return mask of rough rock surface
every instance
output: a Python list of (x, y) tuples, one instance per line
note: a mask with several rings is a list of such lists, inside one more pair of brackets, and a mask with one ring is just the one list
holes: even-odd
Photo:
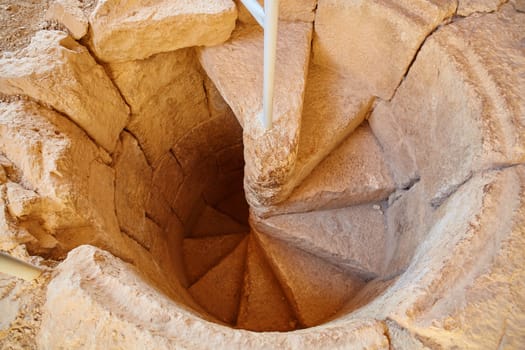
[(199, 237), (215, 235), (219, 235), (239, 233), (244, 233), (249, 231), (248, 227), (241, 224), (225, 214), (209, 206), (205, 206), (203, 211), (195, 225), (192, 229), (191, 236), (194, 237)]
[(408, 0), (399, 1), (377, 0), (371, 1), (319, 0), (315, 23), (314, 49), (314, 62), (332, 68), (368, 86), (371, 93), (384, 99), (390, 99), (424, 40), (444, 19), (453, 15), (456, 9), (456, 1), (452, 0), (441, 1), (421, 0), (414, 1)]
[(174, 1), (166, 0), (153, 2), (146, 0), (140, 0), (132, 2), (123, 2), (119, 0), (108, 0), (99, 3), (89, 18), (92, 46), (98, 58), (104, 61), (126, 61), (143, 59), (158, 53), (172, 51), (185, 47), (205, 45), (217, 45), (227, 40), (234, 28), (237, 12), (234, 2), (230, 0), (219, 0), (211, 2), (206, 0), (192, 0)]
[(305, 213), (279, 215), (263, 219), (252, 216), (252, 224), (260, 232), (282, 240), (293, 246), (298, 247), (344, 269), (360, 275), (365, 278), (370, 278), (379, 275), (384, 262), (386, 247), (386, 233), (383, 213), (379, 205), (366, 204), (358, 206), (330, 210)]
[[(244, 130), (244, 150), (246, 165), (245, 169), (247, 196), (253, 198), (253, 202), (278, 200), (281, 185), (285, 182), (294, 165), (301, 122), (301, 116), (310, 49), (310, 42), (312, 27), (310, 23), (294, 22), (296, 23), (279, 22), (274, 107), (274, 126), (271, 130), (265, 131), (258, 116), (262, 110), (262, 102), (263, 32), (257, 25), (239, 25), (228, 42), (222, 45), (200, 49), (199, 58), (204, 68), (239, 120)], [(237, 87), (244, 86), (243, 90)]]
[(457, 14), (461, 16), (468, 16), (474, 13), (479, 12), (492, 12), (498, 9), (502, 4), (506, 2), (506, 0), (459, 0), (458, 3)]
[(172, 52), (159, 54), (144, 60), (113, 63), (107, 65), (111, 77), (119, 89), (131, 109), (131, 119), (127, 127), (139, 141), (147, 157), (150, 164), (154, 163), (191, 129), (208, 119), (210, 115), (207, 108), (205, 91), (203, 87), (203, 78), (199, 72), (197, 67), (193, 49), (185, 49)]
[(127, 123), (129, 110), (116, 89), (102, 67), (96, 63), (86, 48), (80, 45), (65, 33), (56, 31), (39, 31), (35, 36), (29, 46), (16, 54), (4, 54), (0, 61), (0, 92), (9, 95), (26, 95), (50, 106), (66, 115), (87, 132), (94, 140), (108, 151), (112, 152), (116, 144), (119, 134)]
[(335, 266), (314, 255), (305, 252), (283, 242), (260, 233), (257, 236), (265, 253), (291, 304), (294, 309), (300, 323), (306, 327), (317, 325), (334, 315), (346, 301), (350, 299), (363, 285), (362, 279), (347, 273)]
[(46, 13), (46, 19), (50, 20), (54, 20), (65, 26), (74, 39), (79, 40), (87, 34), (89, 25), (87, 16), (85, 14), (82, 8), (82, 3), (77, 0), (55, 0), (50, 5)]
[(356, 130), (336, 149), (330, 153), (294, 191), (289, 198), (274, 207), (263, 208), (264, 216), (287, 213), (287, 214), (317, 210), (333, 209), (371, 202), (378, 202), (386, 199), (395, 187), (388, 168), (384, 161), (382, 151), (369, 127), (365, 124)]
[(295, 330), (297, 322), (280, 285), (254, 236), (252, 234), (248, 244), (246, 268), (237, 322), (237, 327), (255, 331), (280, 331)]
[[(436, 207), (477, 171), (522, 162), (525, 158), (525, 122), (521, 116), (525, 115), (525, 98), (522, 92), (525, 88), (525, 58), (522, 47), (525, 15), (514, 11), (511, 7), (506, 7), (501, 13), (470, 17), (442, 28), (429, 38), (421, 50), (409, 73), (392, 102), (382, 102), (375, 110), (371, 117), (373, 130), (389, 127), (390, 121), (384, 127), (380, 122), (390, 120), (397, 125), (410, 151), (414, 156), (420, 178), (430, 202)], [(397, 167), (399, 143), (388, 135), (384, 138), (384, 132), (378, 131), (377, 135), (394, 172), (408, 168), (403, 166)], [(405, 174), (396, 178), (408, 178)]]
[[(230, 349), (234, 346), (255, 349), (279, 348), (284, 349), (314, 348), (319, 349), (330, 349), (346, 347), (368, 349), (389, 349), (386, 325), (382, 322), (368, 318), (358, 321), (350, 321), (345, 324), (315, 328), (305, 332), (277, 333), (256, 333), (233, 329), (206, 321), (193, 311), (181, 307), (147, 283), (132, 266), (94, 247), (82, 246), (72, 251), (59, 268), (47, 291), (47, 300), (43, 308), (43, 321), (37, 340), (37, 345), (43, 348), (72, 348), (79, 345), (96, 348), (98, 344), (126, 348), (139, 346), (147, 348), (166, 349), (177, 347), (195, 348), (212, 346), (216, 349)], [(126, 305), (136, 305), (141, 307), (131, 309)], [(119, 303), (121, 299), (127, 300), (126, 304)], [(56, 337), (57, 333), (65, 336)]]

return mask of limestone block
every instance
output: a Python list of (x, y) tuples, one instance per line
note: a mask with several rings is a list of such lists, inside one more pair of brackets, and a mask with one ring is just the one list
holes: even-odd
[(87, 34), (88, 30), (88, 20), (82, 9), (82, 4), (77, 0), (55, 0), (50, 5), (46, 13), (46, 20), (54, 20), (60, 23), (66, 27), (74, 39), (79, 40)]
[[(296, 21), (311, 22), (314, 20), (315, 10), (317, 0), (280, 0), (279, 5), (279, 19), (286, 21)], [(256, 21), (240, 0), (235, 0), (239, 11), (238, 15), (241, 22), (254, 24)], [(264, 9), (264, 0), (257, 0), (259, 3)]]
[(448, 17), (452, 16), (456, 9), (456, 0), (447, 0), (438, 2), (427, 0), (410, 1), (406, 0), (393, 2), (384, 0), (365, 1), (361, 0), (350, 1), (342, 0), (319, 0), (315, 23), (314, 52), (314, 62), (332, 68), (368, 86), (371, 93), (384, 99), (390, 99), (425, 38)]
[[(521, 116), (525, 115), (525, 73), (525, 58), (522, 54), (521, 38), (524, 32), (525, 15), (507, 7), (499, 13), (472, 17), (451, 24), (437, 31), (423, 46), (407, 77), (398, 90), (394, 99), (375, 111), (371, 119), (376, 118), (374, 131), (389, 127), (389, 120), (394, 120), (400, 131), (399, 137), (403, 138), (414, 156), (420, 178), (430, 203), (437, 206), (475, 173), (485, 169), (523, 162), (525, 158), (525, 121)], [(389, 137), (382, 137), (380, 132), (378, 136), (385, 150), (399, 150), (399, 143)], [(393, 170), (397, 168), (400, 155), (390, 158)], [(402, 160), (398, 166), (405, 167)], [(387, 120), (385, 126), (380, 123)]]
[(145, 60), (140, 60), (107, 64), (110, 75), (131, 108), (131, 120), (127, 127), (138, 140), (146, 155), (150, 164), (154, 163), (191, 129), (209, 118), (206, 102), (206, 97), (203, 85), (203, 79), (197, 68), (195, 57), (192, 49), (185, 49), (172, 52), (159, 54)]
[(145, 0), (124, 3), (118, 0), (109, 0), (103, 2), (99, 2), (89, 19), (93, 49), (98, 57), (104, 61), (127, 61), (147, 58), (157, 53), (172, 51), (185, 47), (217, 45), (227, 40), (235, 26), (235, 21), (237, 17), (237, 11), (233, 0), (219, 0), (211, 2), (206, 0), (172, 1), (166, 0), (153, 2)]
[(257, 236), (266, 255), (277, 277), (301, 324), (306, 327), (317, 325), (334, 315), (363, 285), (363, 281), (356, 276), (347, 273), (326, 261), (283, 242), (259, 233)]
[(163, 199), (169, 203), (175, 199), (180, 188), (184, 180), (184, 173), (176, 158), (169, 152), (160, 158), (160, 160), (154, 166), (152, 181), (153, 188), (151, 190), (158, 193)]
[(8, 179), (14, 182), (19, 182), (20, 180), (20, 175), (18, 171), (12, 162), (4, 156), (0, 154), (0, 167), (4, 173), (6, 177), (6, 181)]
[(519, 348), (525, 339), (522, 330), (525, 301), (522, 291), (524, 278), (524, 259), (525, 169), (523, 165), (477, 175), (464, 184), (435, 211), (435, 223), (428, 231), (427, 237), (420, 245), (408, 268), (385, 293), (357, 312), (352, 317), (366, 317), (372, 314), (382, 318), (387, 317), (431, 347), (452, 348), (496, 348), (502, 344), (510, 349)]
[(66, 250), (88, 241), (102, 245), (113, 246), (112, 242), (120, 236), (114, 205), (114, 171), (104, 163), (105, 156), (80, 128), (61, 115), (46, 109), (33, 102), (19, 101), (11, 103), (0, 103), (0, 153), (4, 154), (19, 170), (21, 175), (20, 183), (26, 189), (36, 192), (41, 198), (42, 209), (39, 214), (41, 221), (36, 229), (44, 231), (54, 236), (60, 243), (60, 248)]
[(368, 125), (364, 124), (353, 132), (346, 140), (325, 159), (317, 167), (303, 182), (300, 186), (296, 188), (290, 197), (276, 206), (264, 209), (264, 216), (288, 213), (292, 213), (339, 208), (371, 202), (378, 202), (386, 199), (394, 189), (394, 184), (387, 166), (383, 157), (382, 151)]
[(249, 228), (241, 224), (231, 217), (207, 205), (206, 205), (200, 216), (191, 231), (191, 237), (200, 237), (222, 235), (227, 234), (244, 233), (249, 232)]
[(190, 285), (194, 283), (215, 266), (226, 256), (231, 253), (243, 238), (244, 234), (230, 234), (210, 237), (194, 238), (185, 238), (182, 244), (184, 263), (186, 274)]
[[(189, 288), (189, 291), (196, 301), (211, 314), (223, 322), (234, 324), (236, 320), (242, 287), (247, 245), (247, 239), (244, 239), (232, 252), (217, 265), (208, 271), (205, 275)], [(216, 292), (220, 290), (220, 294)]]
[(172, 152), (175, 156), (184, 172), (188, 174), (198, 167), (203, 160), (212, 156), (211, 148), (209, 145), (207, 135), (207, 130), (210, 125), (209, 123), (203, 123), (188, 131), (186, 133), (180, 140), (173, 145)]
[(264, 219), (258, 218), (254, 215), (251, 216), (251, 224), (260, 232), (280, 239), (295, 247), (300, 248), (346, 270), (359, 275), (367, 279), (378, 276), (384, 263), (386, 247), (386, 237), (384, 216), (379, 205), (366, 204), (366, 205), (306, 213), (280, 215)]
[(129, 110), (103, 69), (91, 56), (87, 49), (62, 32), (54, 31), (41, 31), (36, 33), (30, 45), (15, 55), (4, 55), (0, 60), (0, 92), (10, 95), (26, 95), (43, 103), (51, 105), (55, 109), (65, 114), (78, 125), (85, 130), (87, 134), (108, 151), (112, 152), (116, 144), (119, 134), (127, 123)]
[(246, 183), (250, 190), (247, 194), (254, 197), (253, 202), (270, 202), (279, 200), (281, 184), (285, 183), (295, 163), (298, 142), (304, 91), (310, 51), (311, 24), (299, 22), (291, 23), (279, 22), (274, 107), (274, 125), (271, 130), (265, 131), (258, 117), (262, 110), (262, 102), (263, 32), (258, 26), (240, 25), (227, 43), (218, 46), (199, 49), (199, 58), (204, 68), (243, 126), (246, 167)]
[[(66, 260), (60, 264), (47, 289), (47, 296), (42, 311), (42, 323), (36, 341), (39, 348), (71, 348), (78, 344), (96, 349), (102, 344), (108, 347), (170, 349), (178, 347), (228, 349), (238, 346), (253, 349), (266, 349), (270, 348), (291, 349), (322, 348), (389, 349), (389, 344), (384, 323), (370, 318), (325, 327), (321, 326), (305, 332), (290, 332), (286, 333), (272, 332), (256, 333), (226, 328), (199, 318), (195, 311), (185, 309), (148, 283), (132, 266), (104, 251), (90, 246), (82, 246), (72, 251)], [(127, 300), (125, 305), (116, 300)], [(126, 305), (136, 305), (141, 307), (131, 308)]]
[(146, 201), (152, 186), (153, 171), (149, 166), (144, 155), (137, 142), (129, 133), (125, 132), (121, 135), (121, 144), (117, 150), (118, 152), (114, 167), (115, 171), (115, 207), (117, 216), (121, 230), (145, 247), (149, 249), (153, 240), (146, 216)]
[(458, 3), (457, 14), (461, 16), (468, 16), (474, 13), (479, 12), (492, 12), (497, 10), (502, 4), (506, 2), (505, 0), (459, 0)]
[(275, 276), (270, 265), (266, 259), (253, 234), (249, 240), (247, 251), (246, 264), (243, 287), (237, 320), (237, 327), (259, 332), (266, 331), (279, 331), (281, 332), (294, 330), (297, 325), (297, 321), (289, 304), (278, 280)]

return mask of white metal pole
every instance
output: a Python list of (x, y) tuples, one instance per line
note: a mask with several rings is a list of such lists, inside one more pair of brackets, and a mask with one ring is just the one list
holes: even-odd
[(0, 272), (12, 275), (13, 276), (22, 278), (28, 281), (30, 281), (38, 277), (42, 273), (41, 269), (37, 267), (15, 258), (7, 254), (0, 252)]
[(258, 0), (241, 0), (244, 5), (249, 11), (259, 24), (260, 26), (264, 28), (264, 18), (265, 16), (264, 11), (262, 7), (257, 1)]
[(263, 94), (263, 118), (262, 123), (266, 130), (272, 128), (273, 112), (274, 86), (277, 43), (278, 15), (279, 0), (265, 0), (264, 9), (265, 14), (264, 19), (264, 71)]

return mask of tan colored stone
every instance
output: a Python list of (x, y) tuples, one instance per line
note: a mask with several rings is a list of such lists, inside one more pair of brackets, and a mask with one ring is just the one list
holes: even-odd
[[(153, 186), (152, 191), (158, 192), (168, 203), (172, 203), (175, 199), (180, 188), (184, 180), (184, 173), (176, 158), (169, 152), (166, 152), (154, 166), (152, 181)], [(157, 197), (159, 196), (155, 195), (153, 196)], [(161, 199), (156, 199), (161, 201)]]
[(515, 10), (521, 12), (525, 12), (525, 0), (511, 0), (512, 5), (514, 6)]
[(351, 297), (363, 286), (362, 280), (355, 276), (349, 274), (320, 258), (305, 252), (281, 241), (259, 233), (257, 236), (265, 253), (291, 304), (294, 309), (300, 323), (304, 326), (309, 327), (317, 325), (334, 315), (344, 304)]
[(251, 222), (259, 232), (267, 234), (284, 241), (288, 244), (302, 249), (346, 270), (368, 279), (379, 275), (385, 259), (386, 243), (386, 232), (383, 213), (378, 205), (367, 204), (346, 208), (295, 214), (286, 214), (263, 219), (252, 216)]
[(127, 123), (129, 110), (103, 69), (91, 56), (88, 50), (80, 45), (65, 33), (56, 31), (41, 31), (36, 33), (29, 46), (15, 55), (4, 55), (0, 60), (0, 92), (10, 95), (26, 95), (43, 103), (51, 105), (55, 109), (65, 114), (78, 125), (86, 131), (94, 140), (108, 151), (112, 152), (116, 144), (119, 134)]
[(474, 13), (479, 12), (492, 12), (497, 10), (502, 4), (506, 2), (505, 0), (459, 0), (458, 3), (457, 14), (461, 16), (468, 16)]
[(20, 180), (20, 175), (18, 170), (11, 161), (4, 156), (0, 154), (0, 169), (1, 167), (7, 177), (6, 181), (8, 179), (14, 182), (19, 182)]
[(141, 0), (130, 3), (123, 3), (117, 0), (110, 0), (98, 4), (89, 19), (93, 49), (98, 57), (104, 61), (126, 61), (143, 59), (158, 53), (172, 51), (185, 47), (217, 45), (227, 40), (235, 26), (237, 14), (234, 2), (230, 0), (219, 0), (215, 1), (197, 0), (171, 1), (166, 0), (153, 2)]
[(183, 170), (187, 174), (191, 172), (196, 168), (199, 167), (203, 159), (209, 158), (212, 154), (211, 148), (209, 145), (206, 131), (210, 123), (203, 123), (188, 131), (185, 134), (180, 140), (173, 145), (172, 150), (173, 153), (180, 164)]
[(190, 238), (184, 239), (182, 245), (185, 270), (190, 285), (194, 283), (198, 280), (212, 268), (218, 264), (224, 257), (233, 251), (243, 238), (244, 234), (231, 234), (211, 237), (197, 238)]
[(159, 54), (144, 60), (140, 60), (108, 64), (109, 73), (115, 83), (131, 108), (131, 120), (127, 127), (138, 140), (150, 163), (154, 163), (191, 129), (209, 118), (203, 84), (203, 79), (198, 69), (193, 49), (184, 49), (172, 52)]
[[(315, 13), (314, 13), (317, 1), (315, 0), (281, 0), (279, 3), (279, 19), (286, 21), (296, 21), (313, 22)], [(240, 0), (235, 0), (239, 13), (238, 15), (241, 22), (253, 24), (257, 22), (242, 3)], [(262, 7), (264, 8), (264, 0), (257, 0)]]
[(265, 131), (258, 116), (262, 110), (262, 98), (263, 34), (261, 29), (257, 26), (240, 25), (226, 44), (199, 50), (199, 58), (204, 68), (243, 126), (244, 132), (244, 150), (246, 165), (246, 184), (249, 188), (247, 195), (254, 197), (253, 202), (275, 201), (279, 199), (281, 185), (285, 183), (294, 165), (298, 142), (304, 91), (310, 50), (311, 24), (298, 22), (293, 23), (279, 22), (274, 109), (274, 125), (271, 130)]
[(314, 46), (314, 62), (336, 70), (368, 86), (371, 93), (384, 99), (390, 99), (424, 40), (431, 32), (447, 18), (452, 16), (456, 9), (456, 1), (448, 0), (437, 2), (429, 0), (412, 1), (408, 0), (398, 1), (377, 0), (371, 1), (319, 0), (316, 14)]
[(234, 192), (234, 193), (218, 202), (216, 206), (221, 212), (225, 213), (239, 222), (243, 224), (248, 225), (249, 210), (250, 209), (248, 204), (246, 201), (244, 192), (242, 188), (242, 180), (241, 182), (241, 190)]
[(212, 315), (224, 322), (231, 324), (235, 323), (237, 316), (242, 288), (243, 279), (247, 245), (247, 239), (244, 239), (234, 250), (217, 265), (206, 273), (204, 276), (189, 288), (190, 293), (196, 301)]
[(149, 193), (152, 188), (152, 180), (153, 172), (147, 162), (144, 154), (141, 150), (136, 139), (125, 131), (121, 136), (121, 144), (117, 150), (118, 155), (116, 159), (114, 167), (115, 171), (115, 207), (117, 216), (121, 230), (134, 239), (146, 248), (149, 249), (153, 240), (146, 216), (146, 201)]
[[(268, 332), (258, 333), (232, 329), (201, 319), (196, 312), (183, 307), (153, 287), (130, 265), (94, 247), (82, 246), (72, 251), (66, 260), (60, 264), (47, 290), (46, 302), (42, 309), (43, 317), (42, 325), (36, 339), (37, 345), (42, 348), (71, 348), (79, 344), (85, 347), (97, 348), (101, 343), (111, 347), (169, 349), (181, 347), (192, 348), (212, 347), (216, 349), (231, 349), (233, 345), (253, 349), (266, 349), (270, 348), (289, 349), (323, 348), (389, 349), (389, 342), (386, 334), (387, 330), (383, 322), (368, 318), (358, 321), (348, 321), (342, 324), (334, 324), (329, 327), (323, 326), (300, 332)], [(126, 300), (125, 305), (118, 300)], [(128, 305), (138, 306), (131, 309)]]
[[(390, 126), (379, 124), (384, 120), (394, 120), (415, 158), (419, 175), (429, 202), (437, 206), (475, 173), (486, 169), (525, 161), (525, 122), (520, 116), (525, 115), (525, 99), (522, 92), (525, 86), (525, 62), (520, 39), (524, 31), (525, 15), (506, 7), (502, 12), (469, 18), (454, 23), (442, 28), (426, 41), (411, 69), (392, 102), (377, 108), (372, 117), (378, 113), (375, 130)], [(390, 144), (391, 138), (379, 137), (384, 149), (396, 149), (398, 143)], [(398, 157), (390, 159), (392, 168), (396, 169)]]
[(297, 327), (297, 321), (280, 285), (256, 240), (253, 234), (249, 240), (247, 254), (246, 268), (242, 293), (237, 321), (237, 327), (259, 332), (266, 331), (279, 331), (281, 332), (293, 330)]
[(82, 4), (77, 0), (55, 0), (50, 5), (46, 13), (46, 20), (54, 20), (65, 26), (75, 40), (79, 40), (87, 34), (88, 30), (88, 20), (82, 9)]
[(227, 234), (242, 233), (248, 232), (249, 228), (241, 224), (234, 219), (209, 206), (205, 206), (205, 207), (197, 222), (191, 231), (191, 237), (197, 237), (214, 236)]
[(66, 118), (32, 102), (20, 101), (11, 103), (0, 103), (0, 153), (5, 154), (21, 173), (21, 185), (26, 189), (38, 193), (44, 206), (39, 215), (42, 220), (38, 228), (54, 236), (61, 243), (61, 248), (66, 251), (83, 242), (93, 242), (110, 247), (120, 235), (117, 219), (115, 215), (113, 181), (114, 183), (114, 171), (103, 162), (104, 156), (96, 145), (86, 136), (84, 132)]
[(464, 184), (435, 211), (436, 222), (429, 230), (425, 241), (420, 245), (406, 272), (381, 296), (351, 316), (358, 318), (373, 314), (381, 318), (387, 317), (431, 347), (452, 348), (497, 348), (502, 344), (512, 349), (519, 348), (524, 340), (522, 329), (525, 306), (522, 290), (523, 286), (523, 265), (525, 201), (525, 169), (522, 165), (477, 175)]
[(292, 194), (289, 198), (275, 207), (264, 209), (265, 215), (271, 215), (302, 212), (340, 208), (365, 203), (383, 201), (395, 188), (388, 168), (384, 161), (382, 151), (368, 125), (364, 124), (356, 130), (336, 149), (324, 160), (314, 170)]

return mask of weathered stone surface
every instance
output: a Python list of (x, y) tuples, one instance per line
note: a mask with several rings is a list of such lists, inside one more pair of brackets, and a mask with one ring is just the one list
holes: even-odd
[[(428, 199), (434, 206), (438, 206), (446, 197), (475, 173), (481, 170), (525, 161), (525, 121), (521, 116), (525, 115), (525, 98), (522, 92), (525, 88), (525, 57), (522, 53), (522, 40), (524, 31), (525, 15), (507, 7), (502, 12), (481, 16), (475, 16), (449, 25), (436, 32), (423, 46), (407, 77), (391, 103), (386, 102), (375, 110), (371, 119), (377, 118), (374, 129), (388, 128), (390, 124), (382, 125), (381, 121), (395, 120), (403, 138), (414, 155), (419, 175)], [(389, 137), (383, 138), (379, 132), (378, 137), (384, 150), (396, 150), (400, 144)], [(390, 158), (391, 167), (396, 170), (398, 157)], [(387, 151), (385, 156), (390, 157), (393, 152)]]
[(153, 240), (149, 225), (146, 216), (146, 203), (149, 193), (152, 188), (152, 180), (153, 172), (147, 162), (144, 154), (140, 148), (136, 139), (125, 131), (121, 136), (121, 144), (117, 149), (118, 154), (114, 165), (115, 173), (115, 207), (117, 216), (121, 230), (134, 239), (146, 248), (150, 248)]
[(230, 324), (234, 324), (236, 320), (238, 311), (245, 267), (245, 262), (248, 239), (244, 239), (232, 252), (217, 265), (206, 273), (206, 274), (188, 289), (190, 293), (196, 301), (212, 315), (222, 321)]
[[(83, 246), (72, 251), (58, 269), (47, 290), (47, 299), (42, 311), (43, 319), (41, 328), (37, 338), (37, 345), (42, 348), (72, 348), (79, 344), (85, 347), (97, 348), (99, 344), (125, 348), (139, 347), (160, 349), (212, 347), (216, 349), (230, 349), (234, 346), (262, 349), (274, 348), (287, 349), (309, 348), (324, 349), (344, 348), (369, 349), (389, 349), (389, 344), (384, 323), (368, 318), (358, 321), (351, 320), (341, 324), (317, 327), (305, 332), (275, 333), (277, 332), (256, 333), (235, 329), (228, 329), (222, 326), (202, 320), (195, 312), (184, 308), (151, 286), (131, 266), (105, 252), (93, 247)], [(134, 308), (127, 307), (128, 305), (141, 306)], [(117, 301), (126, 300), (126, 305)], [(57, 334), (65, 335), (57, 338)]]
[(468, 16), (474, 13), (479, 12), (492, 12), (497, 10), (502, 4), (506, 2), (505, 0), (459, 0), (458, 3), (457, 14), (461, 16)]
[(0, 153), (5, 154), (20, 171), (21, 175), (20, 183), (25, 189), (35, 191), (41, 199), (39, 215), (40, 223), (39, 228), (52, 235), (60, 242), (60, 250), (68, 250), (83, 242), (94, 242), (106, 246), (112, 246), (115, 238), (120, 235), (114, 205), (114, 171), (104, 163), (105, 157), (102, 151), (86, 136), (84, 132), (66, 118), (31, 102), (19, 101), (11, 103), (0, 103)]
[(166, 152), (154, 166), (152, 181), (153, 186), (152, 191), (157, 191), (164, 199), (168, 204), (174, 201), (185, 177), (182, 169), (177, 160), (170, 152)]
[(332, 68), (368, 86), (371, 93), (384, 99), (390, 99), (425, 38), (446, 18), (452, 16), (456, 9), (456, 1), (448, 0), (438, 2), (427, 0), (411, 1), (407, 0), (399, 1), (376, 0), (372, 1), (319, 0), (316, 14), (314, 46), (314, 62)]
[(183, 240), (183, 255), (186, 274), (190, 285), (197, 281), (199, 279), (207, 272), (221, 261), (221, 259), (233, 251), (243, 238), (244, 234), (231, 234), (212, 237), (196, 238), (188, 238)]
[(264, 215), (273, 215), (285, 213), (292, 213), (339, 208), (371, 202), (377, 202), (386, 199), (395, 187), (388, 168), (384, 161), (382, 151), (368, 125), (364, 124), (356, 130), (336, 149), (322, 162), (314, 170), (292, 194), (288, 199), (274, 207), (265, 208)]
[(249, 240), (247, 254), (246, 268), (242, 293), (237, 321), (237, 327), (254, 331), (290, 331), (296, 328), (297, 322), (290, 306), (277, 279), (257, 242), (255, 237), (252, 235)]
[(88, 20), (82, 9), (82, 4), (77, 0), (55, 0), (50, 5), (46, 13), (46, 19), (50, 20), (54, 20), (65, 26), (75, 40), (79, 40), (87, 34), (88, 30)]
[(349, 274), (320, 258), (293, 247), (286, 243), (259, 233), (257, 236), (265, 253), (291, 304), (302, 326), (311, 327), (325, 321), (336, 313), (350, 297), (354, 295), (363, 285), (362, 280), (355, 276)]
[[(227, 214), (239, 222), (243, 224), (248, 225), (249, 210), (250, 208), (246, 201), (244, 192), (242, 188), (238, 191), (234, 192), (234, 193), (218, 202), (216, 206), (220, 211)], [(242, 185), (242, 179), (241, 182)]]
[(159, 54), (145, 60), (140, 60), (107, 64), (110, 75), (131, 108), (131, 120), (127, 127), (139, 141), (150, 163), (154, 163), (191, 129), (209, 118), (202, 76), (198, 70), (193, 49), (185, 49), (172, 52)]
[(217, 45), (227, 40), (235, 26), (235, 22), (237, 15), (236, 7), (232, 0), (218, 0), (212, 2), (205, 0), (170, 1), (166, 0), (153, 2), (141, 0), (130, 3), (123, 3), (118, 0), (110, 0), (98, 3), (89, 19), (93, 49), (98, 57), (104, 61), (127, 61), (147, 58), (157, 53), (172, 51), (186, 47), (208, 45)]
[[(281, 0), (279, 3), (279, 19), (287, 21), (296, 21), (313, 22), (315, 13), (314, 12), (316, 6), (317, 0)], [(239, 13), (238, 15), (241, 22), (252, 24), (257, 22), (245, 7), (240, 0), (236, 0)], [(257, 0), (263, 7), (264, 9), (264, 0)]]
[(7, 94), (25, 95), (50, 105), (55, 109), (65, 114), (90, 135), (96, 142), (109, 151), (113, 151), (120, 133), (128, 121), (129, 110), (103, 69), (91, 56), (87, 49), (80, 45), (65, 33), (56, 31), (41, 31), (36, 33), (29, 46), (15, 55), (5, 54), (0, 60), (0, 92)]
[(267, 234), (284, 241), (290, 245), (300, 248), (346, 270), (358, 274), (367, 279), (379, 275), (385, 259), (386, 239), (384, 216), (379, 205), (366, 204), (346, 208), (295, 214), (286, 214), (263, 219), (251, 215), (251, 222), (259, 232)]
[(248, 232), (249, 228), (241, 224), (234, 219), (225, 214), (224, 214), (209, 206), (206, 206), (203, 211), (194, 227), (192, 228), (191, 235), (195, 237), (214, 236), (219, 235)]
[(279, 22), (274, 107), (274, 126), (271, 130), (265, 131), (258, 117), (262, 110), (263, 32), (258, 26), (240, 25), (227, 43), (219, 46), (204, 48), (199, 51), (199, 58), (204, 68), (243, 126), (244, 132), (244, 151), (246, 164), (245, 173), (248, 196), (254, 197), (253, 203), (279, 200), (281, 184), (285, 183), (294, 165), (297, 152), (301, 116), (310, 48), (312, 24), (299, 22), (293, 23)]
[(524, 278), (523, 273), (524, 256), (525, 168), (520, 165), (500, 171), (494, 171), (475, 176), (462, 186), (435, 211), (436, 223), (431, 227), (425, 240), (419, 247), (408, 269), (384, 294), (353, 314), (352, 318), (368, 317), (373, 314), (381, 318), (387, 317), (418, 338), (428, 347), (457, 348), (497, 348), (502, 345), (512, 349), (519, 348), (525, 339), (522, 331), (525, 302), (522, 291)]

